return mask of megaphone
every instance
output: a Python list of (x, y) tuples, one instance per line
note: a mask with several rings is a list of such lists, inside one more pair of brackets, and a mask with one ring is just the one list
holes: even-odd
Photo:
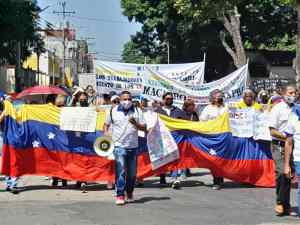
[(101, 136), (96, 139), (94, 143), (94, 149), (97, 155), (101, 156), (102, 157), (106, 157), (110, 156), (113, 152), (114, 148), (114, 145), (112, 140), (111, 137), (103, 136)]

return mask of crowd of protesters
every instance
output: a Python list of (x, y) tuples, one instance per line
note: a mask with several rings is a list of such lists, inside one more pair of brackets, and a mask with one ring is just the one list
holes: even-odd
[[(105, 135), (111, 136), (115, 146), (114, 153), (116, 164), (116, 178), (115, 183), (108, 182), (107, 188), (112, 189), (115, 185), (116, 193), (116, 204), (121, 205), (134, 200), (133, 192), (135, 185), (144, 185), (142, 180), (136, 181), (137, 160), (136, 160), (138, 144), (138, 135), (146, 137), (147, 129), (145, 119), (147, 113), (154, 112), (178, 119), (190, 121), (207, 121), (212, 120), (220, 116), (226, 112), (232, 107), (240, 109), (251, 109), (259, 111), (267, 111), (271, 114), (268, 122), (272, 139), (270, 143), (276, 170), (276, 202), (275, 211), (277, 215), (292, 215), (296, 213), (291, 210), (290, 201), (290, 195), (291, 179), (295, 171), (300, 182), (300, 130), (297, 130), (294, 123), (289, 122), (289, 114), (294, 110), (300, 117), (300, 110), (296, 106), (300, 100), (299, 93), (294, 86), (290, 86), (283, 87), (281, 91), (270, 93), (266, 91), (262, 90), (256, 93), (250, 89), (245, 90), (242, 98), (239, 102), (230, 104), (225, 103), (224, 95), (222, 91), (217, 89), (212, 91), (209, 96), (209, 104), (204, 107), (198, 107), (192, 98), (187, 98), (184, 102), (182, 108), (177, 107), (174, 103), (173, 93), (168, 92), (163, 95), (161, 100), (149, 100), (145, 98), (132, 96), (130, 92), (126, 91), (119, 93), (113, 91), (99, 96), (92, 86), (88, 86), (84, 89), (80, 88), (76, 88), (70, 96), (58, 95), (49, 95), (46, 99), (45, 104), (52, 104), (58, 107), (70, 106), (77, 107), (94, 107), (96, 111), (105, 110), (107, 116), (104, 127), (104, 131)], [(167, 185), (167, 177), (170, 177), (170, 186), (175, 189), (179, 189), (186, 178), (191, 174), (189, 168), (173, 171), (169, 174), (158, 174), (160, 177), (160, 185)], [(15, 194), (19, 193), (16, 177), (5, 177), (6, 186), (6, 190)], [(212, 190), (220, 190), (224, 182), (224, 178), (218, 174), (218, 171), (211, 171), (213, 179)], [(60, 180), (63, 187), (68, 187), (67, 181), (57, 177), (52, 177), (52, 185), (57, 186)], [(87, 183), (80, 181), (76, 181), (76, 188), (85, 188)], [(3, 120), (3, 112), (0, 116), (0, 120)], [(292, 160), (294, 160), (296, 167), (293, 166)], [(26, 103), (37, 103), (28, 101)], [(293, 150), (295, 157), (292, 157)], [(300, 196), (297, 200), (300, 202)]]

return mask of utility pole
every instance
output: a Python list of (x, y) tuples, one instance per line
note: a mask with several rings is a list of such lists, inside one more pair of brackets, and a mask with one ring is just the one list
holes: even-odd
[(15, 92), (17, 93), (21, 91), (21, 41), (19, 41), (21, 40), (17, 41), (16, 52), (17, 60), (15, 74)]
[(66, 11), (66, 2), (64, 1), (59, 4), (62, 6), (62, 11), (53, 11), (54, 14), (61, 15), (63, 16), (63, 85), (65, 85), (65, 51), (66, 47), (65, 34), (65, 20), (66, 16), (70, 16), (71, 14), (75, 14), (75, 11)]
[(170, 64), (170, 44), (168, 39), (166, 44), (167, 46), (167, 54), (168, 60), (168, 64)]
[(53, 61), (52, 65), (53, 63), (52, 68), (52, 85), (55, 86), (55, 68), (56, 60), (55, 49), (53, 52)]

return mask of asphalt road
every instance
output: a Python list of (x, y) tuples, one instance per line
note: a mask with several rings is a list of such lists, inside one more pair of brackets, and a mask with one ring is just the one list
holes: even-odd
[[(123, 225), (224, 225), (243, 225), (264, 224), (268, 225), (275, 224), (281, 225), (290, 224), (300, 224), (300, 219), (289, 217), (278, 218), (273, 214), (274, 200), (274, 189), (264, 188), (256, 188), (227, 181), (224, 188), (219, 191), (211, 190), (211, 177), (206, 170), (193, 171), (195, 175), (188, 178), (181, 190), (174, 190), (170, 188), (158, 188), (158, 178), (149, 178), (145, 183), (145, 187), (136, 189), (135, 196), (136, 202), (122, 206), (114, 206), (113, 191), (106, 189), (104, 184), (90, 184), (86, 193), (73, 189), (72, 184), (66, 189), (49, 187), (50, 181), (40, 177), (24, 177), (20, 182), (25, 188), (18, 196), (0, 190), (0, 225)], [(296, 188), (292, 192), (292, 205), (296, 207)], [(0, 180), (0, 189), (3, 190), (4, 186)]]

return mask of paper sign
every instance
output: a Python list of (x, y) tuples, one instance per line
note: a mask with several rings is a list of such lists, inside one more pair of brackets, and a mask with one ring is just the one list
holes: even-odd
[(147, 140), (148, 150), (153, 170), (157, 169), (165, 165), (178, 159), (179, 159), (179, 152), (178, 147), (174, 139), (169, 131), (164, 124), (160, 119), (158, 119), (153, 129), (148, 133)]
[(254, 136), (254, 128), (255, 114), (255, 110), (251, 108), (249, 109), (235, 109), (231, 108), (229, 114), (230, 118), (230, 125), (232, 130), (232, 134), (233, 136), (249, 138)]
[(91, 108), (85, 107), (64, 107), (61, 112), (60, 119), (60, 129), (65, 130), (71, 131), (88, 132), (95, 132), (96, 128), (96, 124), (97, 114), (95, 110)]
[(96, 78), (95, 74), (90, 74), (86, 73), (84, 74), (79, 74), (79, 86), (84, 89), (89, 85), (93, 85), (92, 86), (95, 91), (97, 87), (96, 84)]
[(263, 140), (270, 141), (272, 140), (270, 132), (268, 125), (269, 117), (269, 112), (257, 112), (255, 116), (254, 129), (254, 139), (257, 140)]

